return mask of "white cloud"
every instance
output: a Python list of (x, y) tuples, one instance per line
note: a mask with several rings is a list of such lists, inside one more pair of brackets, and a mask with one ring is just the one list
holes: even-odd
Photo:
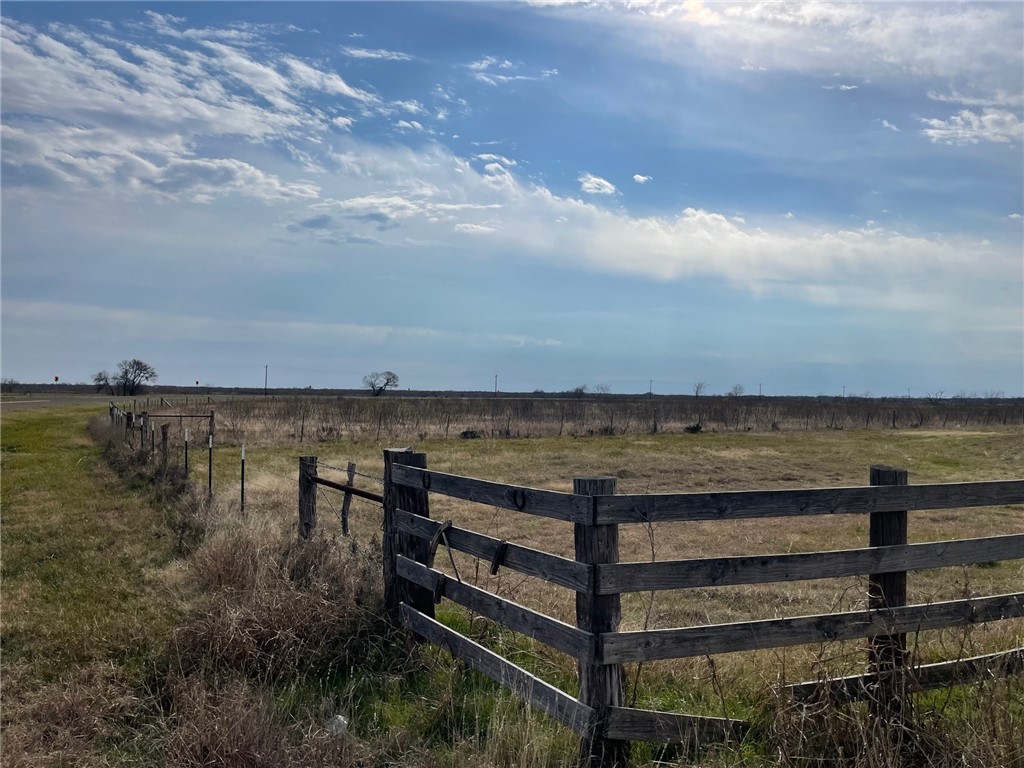
[(602, 178), (589, 173), (582, 173), (578, 179), (581, 191), (588, 194), (597, 195), (614, 195), (617, 191), (615, 185), (608, 181)]
[(886, 119), (881, 119), (880, 121), (882, 126), (885, 128), (895, 132), (900, 132), (900, 129)]
[(838, 90), (843, 92), (855, 90), (861, 87), (857, 85), (843, 84), (839, 84), (837, 85), (823, 85), (822, 88), (826, 90)]
[(515, 167), (518, 163), (514, 160), (504, 156), (490, 153), (481, 153), (474, 156), (478, 159), (490, 163), (499, 163), (508, 167)]
[(497, 230), (492, 226), (466, 223), (459, 223), (453, 228), (458, 232), (472, 234), (488, 234), (493, 233)]
[(787, 212), (784, 217), (785, 218), (791, 220), (795, 218), (795, 215), (791, 212)]
[(965, 109), (945, 120), (934, 118), (922, 118), (921, 121), (926, 127), (920, 132), (934, 143), (957, 145), (977, 144), (981, 142), (1007, 143), (1019, 142), (1024, 136), (1021, 120), (1013, 112), (990, 108), (985, 108), (980, 115), (970, 110)]
[(608, 3), (589, 8), (569, 8), (550, 11), (600, 25), (634, 49), (656, 57), (693, 66), (693, 50), (701, 52), (701, 64), (728, 72), (768, 69), (778, 72), (825, 75), (841, 72), (858, 79), (939, 78), (970, 92), (967, 98), (987, 100), (986, 105), (1007, 105), (1004, 96), (1019, 104), (1020, 93), (1021, 14), (1012, 3), (954, 3), (754, 2), (707, 5), (655, 0), (650, 2)]
[(1024, 219), (1024, 215), (1023, 215), (1019, 213), (1013, 213), (1008, 215), (1008, 219), (1009, 218), (1013, 220), (1019, 220), (1017, 221)]
[(344, 116), (339, 116), (332, 119), (332, 124), (342, 130), (349, 131), (354, 122), (352, 118)]
[(427, 111), (421, 103), (414, 99), (392, 101), (385, 105), (380, 105), (376, 110), (377, 113), (383, 115), (392, 115), (398, 112), (404, 112), (419, 115), (426, 115)]
[(427, 132), (427, 129), (422, 124), (414, 120), (412, 121), (400, 120), (394, 123), (395, 128), (401, 131)]
[[(242, 160), (200, 151), (212, 139), (225, 138), (258, 146), (277, 139), (305, 166), (315, 170), (316, 163), (294, 143), (332, 124), (345, 130), (352, 122), (347, 118), (329, 118), (302, 101), (311, 90), (373, 106), (377, 96), (350, 86), (336, 74), (288, 56), (265, 60), (255, 58), (259, 46), (249, 46), (261, 32), (255, 24), (226, 30), (185, 29), (183, 19), (150, 13), (148, 25), (166, 37), (148, 45), (117, 41), (105, 32), (100, 38), (68, 25), (51, 25), (46, 35), (27, 24), (3, 22), (4, 166), (58, 193), (71, 195), (82, 184), (105, 195), (151, 194), (206, 203), (223, 194), (238, 194), (268, 200), (311, 198), (319, 194), (316, 185), (300, 180), (282, 181), (277, 174)], [(198, 47), (178, 47), (180, 38), (190, 38)], [(221, 41), (241, 39), (247, 47)]]
[(648, 175), (634, 174), (632, 178), (635, 183), (640, 184), (645, 184), (651, 180), (652, 180), (652, 177)]
[(948, 93), (940, 93), (936, 91), (927, 91), (928, 98), (939, 102), (962, 104), (966, 106), (997, 107), (1019, 107), (1024, 105), (1024, 93), (1015, 93), (998, 89), (987, 96), (972, 96), (963, 94), (953, 90)]
[(341, 52), (345, 55), (352, 58), (377, 60), (400, 61), (410, 61), (412, 58), (409, 54), (381, 49), (371, 49), (347, 47), (342, 47)]
[(506, 59), (499, 59), (493, 56), (487, 56), (464, 65), (471, 71), (474, 78), (479, 81), (492, 86), (518, 81), (529, 81), (545, 79), (558, 75), (558, 69), (544, 69), (537, 75), (526, 75), (518, 73), (519, 65)]

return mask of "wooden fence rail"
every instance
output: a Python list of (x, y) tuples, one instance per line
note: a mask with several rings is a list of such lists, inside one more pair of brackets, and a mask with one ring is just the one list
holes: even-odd
[[(904, 637), (908, 633), (1024, 617), (1024, 592), (907, 606), (906, 574), (917, 570), (1024, 558), (1024, 533), (909, 544), (906, 530), (913, 510), (1024, 504), (1024, 480), (917, 485), (906, 485), (906, 471), (872, 466), (869, 487), (798, 490), (636, 495), (616, 495), (614, 478), (576, 479), (571, 494), (476, 479), (427, 469), (426, 455), (403, 451), (385, 451), (384, 493), (380, 496), (352, 488), (352, 465), (347, 485), (317, 478), (315, 457), (300, 459), (300, 512), (312, 497), (314, 520), (317, 484), (382, 503), (384, 514), (384, 569), (386, 604), (390, 615), (422, 640), (436, 643), (581, 735), (581, 767), (608, 768), (627, 764), (629, 740), (680, 742), (741, 739), (749, 724), (734, 720), (624, 707), (624, 664), (868, 637), (867, 673), (833, 680), (804, 682), (786, 687), (795, 700), (872, 701), (872, 714), (886, 722), (909, 727), (910, 693), (978, 678), (1024, 672), (1024, 648), (909, 668)], [(619, 564), (618, 531), (619, 524), (865, 513), (870, 517), (868, 546), (856, 549)], [(621, 593), (808, 580), (867, 575), (869, 597), (860, 611), (632, 632), (619, 631)], [(434, 604), (446, 599), (574, 658), (579, 666), (578, 696), (573, 697), (434, 619)], [(575, 558), (569, 559), (430, 519), (429, 493), (574, 523)], [(573, 626), (465, 582), (433, 566), (441, 544), (490, 564), (490, 569), (507, 568), (575, 591), (577, 625)]]

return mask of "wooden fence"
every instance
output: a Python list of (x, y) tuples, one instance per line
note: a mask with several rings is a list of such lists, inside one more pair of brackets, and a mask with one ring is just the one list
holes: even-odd
[[(681, 658), (867, 637), (867, 675), (788, 686), (798, 701), (829, 695), (839, 700), (869, 699), (874, 715), (901, 726), (909, 716), (911, 692), (1024, 668), (1024, 649), (912, 668), (907, 665), (906, 632), (977, 624), (1024, 616), (1024, 592), (907, 606), (907, 571), (1024, 558), (1024, 533), (918, 544), (907, 544), (908, 510), (947, 509), (1024, 503), (1024, 480), (908, 486), (906, 471), (872, 466), (869, 487), (616, 496), (614, 478), (575, 479), (572, 494), (510, 485), (428, 470), (425, 453), (386, 450), (383, 505), (385, 602), (389, 615), (420, 637), (437, 644), (582, 735), (581, 765), (606, 767), (626, 764), (630, 741), (683, 742), (741, 738), (748, 724), (735, 720), (624, 707), (624, 663)], [(619, 525), (674, 521), (723, 520), (841, 514), (870, 516), (869, 547), (836, 551), (651, 562), (619, 563)], [(868, 601), (861, 611), (643, 631), (619, 631), (621, 593), (817, 579), (856, 575), (869, 576)], [(578, 697), (562, 691), (434, 619), (434, 606), (444, 598), (577, 659), (579, 676)], [(553, 555), (430, 519), (429, 493), (574, 523), (575, 559)], [(492, 573), (502, 566), (567, 588), (576, 592), (576, 625), (570, 625), (466, 583), (433, 567), (434, 555), (441, 544), (490, 563)], [(309, 533), (309, 498), (316, 499), (316, 458), (300, 459), (300, 533)], [(331, 485), (352, 494), (352, 485)]]

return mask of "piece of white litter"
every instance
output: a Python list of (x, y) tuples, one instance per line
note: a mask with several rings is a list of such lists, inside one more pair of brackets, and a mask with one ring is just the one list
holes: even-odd
[(349, 721), (344, 715), (335, 715), (326, 722), (325, 727), (329, 734), (337, 737), (345, 734), (349, 725)]

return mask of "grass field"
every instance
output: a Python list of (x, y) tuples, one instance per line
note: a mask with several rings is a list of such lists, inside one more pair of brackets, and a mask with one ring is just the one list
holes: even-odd
[[(522, 707), (473, 674), (457, 670), (440, 649), (422, 649), (414, 663), (372, 633), (380, 512), (371, 503), (353, 501), (353, 543), (336, 539), (338, 495), (320, 495), (320, 549), (295, 550), (297, 458), (301, 452), (341, 468), (352, 459), (366, 475), (381, 476), (383, 443), (263, 441), (247, 448), (246, 515), (238, 511), (239, 446), (220, 444), (214, 449), (215, 506), (161, 500), (132, 474), (114, 474), (86, 432), (87, 408), (3, 415), (3, 674), (4, 764), (89, 764), (204, 764), (202, 755), (236, 756), (222, 764), (372, 764), (571, 765), (572, 737)], [(1017, 428), (977, 431), (829, 430), (497, 440), (419, 440), (407, 435), (435, 469), (530, 486), (569, 491), (573, 477), (615, 475), (619, 493), (862, 485), (873, 462), (904, 467), (913, 483), (1018, 477), (1024, 462), (1022, 432)], [(847, 643), (631, 666), (628, 697), (639, 706), (754, 719), (763, 724), (758, 740), (727, 753), (703, 753), (706, 765), (882, 764), (838, 754), (836, 740), (813, 741), (814, 729), (793, 724), (771, 698), (776, 685), (860, 668), (864, 644)], [(865, 545), (866, 519), (851, 516), (792, 521), (670, 524), (623, 529), (622, 560), (808, 551)], [(864, 599), (864, 580), (844, 579), (624, 596), (623, 629), (652, 628), (842, 610)], [(928, 752), (931, 765), (1019, 765), (1024, 758), (1024, 695), (1017, 681), (973, 686), (917, 697), (930, 732), (948, 739)], [(444, 499), (432, 499), (432, 516), (547, 551), (570, 554), (573, 532), (564, 524)], [(1019, 559), (989, 567), (957, 568), (910, 574), (912, 602), (1019, 590), (1024, 568)], [(1021, 532), (1022, 507), (911, 514), (911, 542)], [(1024, 625), (1013, 621), (960, 631), (923, 633), (911, 642), (924, 662), (1020, 646)], [(490, 630), (446, 604), (440, 614), (568, 691), (576, 685), (572, 661), (530, 642)], [(461, 576), (565, 620), (573, 621), (572, 593), (503, 570), (493, 579), (477, 563), (459, 559)], [(46, 724), (54, 703), (74, 702), (80, 738)], [(319, 726), (339, 710), (352, 717), (352, 737), (339, 746)], [(205, 489), (206, 451), (192, 446), (192, 480)], [(690, 759), (684, 754), (637, 748), (637, 761)], [(260, 733), (269, 762), (239, 757)], [(204, 725), (218, 725), (235, 739), (213, 743)], [(829, 727), (855, 738), (851, 719)], [(245, 712), (257, 714), (255, 732), (247, 731)]]

